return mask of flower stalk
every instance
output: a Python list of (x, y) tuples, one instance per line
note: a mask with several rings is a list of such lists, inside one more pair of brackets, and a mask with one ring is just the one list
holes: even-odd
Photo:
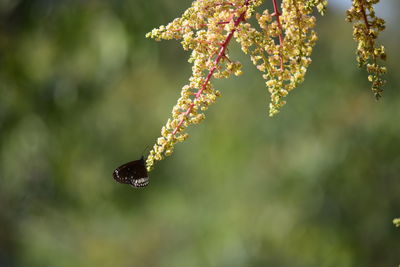
[[(221, 44), (221, 48), (214, 62), (214, 65), (210, 70), (203, 84), (196, 94), (195, 95), (195, 99), (199, 99), (200, 95), (202, 94), (211, 78), (217, 68), (217, 66), (222, 58), (226, 56), (225, 52), (231, 39), (232, 39), (235, 28), (233, 28), (227, 37), (225, 41)], [(189, 107), (185, 113), (184, 114), (184, 118), (182, 118), (174, 130), (172, 134), (173, 135), (175, 135), (179, 130), (188, 115), (189, 115), (193, 108), (195, 104), (191, 103)], [(234, 26), (237, 27), (240, 22), (244, 20), (244, 16), (245, 12), (243, 12), (239, 17), (239, 18), (234, 21)], [(226, 24), (230, 22), (228, 22), (219, 22), (216, 24)], [(249, 0), (245, 1), (245, 6), (247, 6)]]
[[(194, 63), (193, 70), (193, 74), (188, 85), (184, 86), (179, 100), (172, 113), (172, 120), (168, 120), (167, 124), (162, 128), (162, 137), (158, 138), (146, 161), (147, 169), (151, 170), (155, 161), (163, 159), (164, 156), (170, 155), (176, 142), (183, 141), (188, 137), (187, 133), (183, 133), (186, 127), (192, 124), (198, 124), (203, 120), (205, 116), (202, 112), (206, 110), (210, 104), (215, 102), (216, 98), (220, 95), (219, 91), (214, 90), (210, 82), (212, 77), (219, 78), (227, 77), (231, 74), (239, 75), (241, 66), (240, 63), (232, 61), (226, 53), (227, 48), (233, 37), (238, 25), (246, 19), (246, 15), (250, 0), (246, 0), (241, 5), (230, 3), (214, 5), (209, 1), (197, 2), (184, 15), (181, 20), (177, 20), (165, 27), (163, 27), (148, 34), (148, 36), (156, 39), (183, 39), (182, 44), (185, 49), (192, 49), (193, 51), (189, 61)], [(197, 20), (190, 21), (186, 16), (193, 16), (199, 9), (203, 12), (209, 13), (219, 11), (219, 16), (214, 16), (207, 21), (199, 20), (197, 15)], [(197, 30), (197, 36), (194, 37), (194, 30)], [(204, 71), (207, 71), (207, 76), (203, 76)]]
[(357, 53), (357, 60), (359, 64), (359, 67), (365, 67), (369, 74), (368, 79), (372, 84), (371, 88), (377, 100), (381, 97), (383, 90), (383, 85), (387, 82), (381, 77), (387, 72), (386, 67), (378, 65), (378, 60), (386, 60), (386, 55), (384, 46), (376, 47), (376, 40), (380, 32), (382, 32), (385, 28), (385, 22), (383, 19), (376, 17), (373, 5), (379, 3), (379, 0), (352, 0), (352, 7), (347, 12), (346, 20), (354, 23), (353, 28), (353, 37), (358, 42)]
[(282, 48), (283, 50), (283, 41), (282, 26), (280, 22), (280, 18), (281, 14), (279, 11), (278, 5), (276, 1), (277, 0), (272, 0), (273, 3), (274, 13), (271, 15), (276, 17), (276, 21), (278, 26), (279, 32), (278, 36), (279, 38), (279, 45), (280, 49), (279, 53), (280, 59), (280, 70), (282, 71), (284, 70), (283, 53)]

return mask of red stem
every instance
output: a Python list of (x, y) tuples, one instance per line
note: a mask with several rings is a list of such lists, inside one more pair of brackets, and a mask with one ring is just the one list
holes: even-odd
[(369, 31), (370, 27), (368, 19), (366, 13), (366, 11), (362, 2), (361, 0), (360, 4), (363, 17), (364, 21), (368, 31)]
[(282, 72), (284, 68), (282, 51), (283, 47), (283, 42), (282, 27), (280, 21), (280, 17), (281, 13), (279, 11), (278, 6), (276, 0), (272, 0), (273, 2), (274, 12), (272, 15), (272, 16), (276, 16), (276, 20), (278, 25), (278, 27), (280, 30), (279, 36), (280, 52), (280, 68)]
[[(221, 45), (220, 51), (219, 52), (215, 60), (214, 61), (214, 66), (210, 69), (208, 74), (204, 82), (195, 95), (195, 99), (198, 99), (206, 87), (217, 67), (217, 66), (221, 59), (225, 56), (225, 52), (229, 43), (231, 40), (236, 29), (235, 29), (241, 22), (245, 20), (245, 10), (235, 21), (234, 19), (234, 24), (235, 28), (231, 30), (231, 31), (225, 40)], [(173, 135), (175, 135), (178, 131), (182, 125), (186, 116), (191, 112), (194, 106), (194, 103), (191, 103), (185, 113), (183, 113), (184, 116), (180, 121), (174, 130), (172, 134)], [(244, 4), (246, 6), (248, 6), (250, 0), (246, 0)]]
[[(370, 29), (370, 25), (367, 16), (365, 6), (363, 5), (363, 1), (360, 1), (360, 3), (361, 11), (363, 16), (364, 22), (366, 26), (367, 31), (366, 32), (366, 36), (370, 35), (369, 34)], [(368, 38), (369, 44), (370, 45), (370, 49), (373, 50), (374, 48), (374, 41), (370, 38)], [(374, 53), (372, 52), (373, 59), (375, 64), (376, 64), (376, 57)]]

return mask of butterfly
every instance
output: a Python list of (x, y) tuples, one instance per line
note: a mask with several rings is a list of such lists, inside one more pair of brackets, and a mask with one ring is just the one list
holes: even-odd
[(143, 155), (139, 160), (132, 161), (122, 165), (115, 169), (113, 173), (113, 177), (117, 182), (125, 184), (129, 184), (133, 187), (146, 187), (149, 183), (149, 178), (145, 164)]

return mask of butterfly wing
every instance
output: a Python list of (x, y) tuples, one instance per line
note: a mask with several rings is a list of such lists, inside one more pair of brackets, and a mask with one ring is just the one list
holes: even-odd
[(145, 166), (144, 158), (142, 157), (141, 159), (134, 161), (129, 162), (120, 166), (113, 172), (113, 176), (116, 181), (120, 183), (133, 185), (131, 186), (136, 187), (143, 187), (148, 185), (149, 181), (147, 170)]

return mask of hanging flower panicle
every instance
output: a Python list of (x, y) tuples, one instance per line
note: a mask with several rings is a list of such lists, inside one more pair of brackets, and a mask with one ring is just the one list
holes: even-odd
[(154, 161), (161, 160), (172, 153), (175, 143), (184, 141), (189, 135), (184, 131), (190, 125), (199, 123), (205, 118), (204, 111), (220, 97), (220, 92), (214, 88), (210, 81), (212, 77), (217, 78), (227, 78), (232, 74), (241, 75), (241, 64), (230, 59), (227, 48), (239, 24), (249, 18), (255, 6), (259, 5), (262, 1), (239, 0), (229, 1), (200, 0), (192, 3), (191, 7), (185, 11), (183, 15), (167, 25), (154, 30), (146, 35), (157, 40), (166, 39), (182, 39), (181, 44), (185, 50), (192, 50), (189, 62), (193, 64), (192, 75), (189, 79), (189, 83), (182, 88), (181, 95), (172, 111), (172, 116), (161, 130), (161, 135), (147, 157), (146, 165), (148, 170), (152, 169)]
[[(236, 40), (240, 45), (243, 52), (249, 55), (256, 68), (263, 73), (263, 77), (271, 98), (269, 109), (269, 116), (275, 115), (285, 103), (284, 99), (288, 93), (304, 81), (304, 77), (311, 60), (312, 49), (318, 39), (314, 30), (316, 19), (312, 14), (313, 8), (324, 14), (327, 4), (327, 0), (281, 0), (281, 6), (278, 5), (278, 0), (272, 0), (273, 10), (265, 10), (259, 14), (256, 10), (264, 0), (195, 0), (180, 18), (175, 19), (167, 25), (152, 30), (146, 36), (157, 41), (174, 39), (181, 40), (182, 48), (192, 51), (189, 60), (193, 65), (189, 83), (182, 87), (181, 95), (173, 109), (171, 117), (162, 129), (161, 134), (146, 160), (146, 167), (149, 172), (156, 162), (172, 154), (175, 143), (184, 141), (188, 136), (185, 129), (191, 125), (200, 123), (205, 117), (204, 113), (210, 105), (214, 103), (221, 93), (211, 84), (211, 78), (226, 78), (233, 74), (237, 76), (242, 73), (240, 62), (232, 60), (228, 53), (227, 47), (232, 40)], [(348, 20), (356, 22), (354, 28), (354, 37), (359, 41), (358, 54), (358, 61), (362, 66), (366, 66), (369, 73), (369, 79), (373, 84), (373, 90), (376, 96), (380, 97), (381, 87), (384, 82), (381, 78), (386, 69), (377, 65), (377, 58), (385, 59), (384, 47), (375, 48), (375, 40), (379, 32), (384, 29), (384, 21), (376, 17), (372, 6), (379, 0), (353, 0), (353, 6), (348, 12)], [(255, 15), (257, 25), (252, 25), (248, 20)]]
[(305, 1), (288, 0), (282, 1), (282, 13), (280, 12), (275, 0), (273, 0), (274, 10), (272, 14), (266, 9), (262, 14), (256, 13), (256, 19), (262, 31), (258, 31), (248, 23), (242, 23), (235, 35), (236, 39), (241, 45), (243, 51), (250, 54), (251, 60), (258, 70), (264, 73), (263, 77), (266, 81), (266, 86), (271, 96), (271, 102), (269, 108), (269, 115), (272, 116), (279, 112), (279, 109), (286, 103), (283, 98), (300, 83), (303, 82), (306, 71), (311, 61), (312, 48), (317, 40), (316, 34), (312, 29), (315, 25), (315, 17), (310, 15), (311, 9), (307, 8)]
[(379, 99), (383, 91), (383, 86), (386, 82), (381, 76), (387, 72), (387, 68), (378, 64), (378, 60), (386, 60), (386, 55), (384, 46), (376, 46), (376, 40), (380, 32), (382, 32), (385, 28), (385, 22), (383, 19), (376, 17), (373, 4), (378, 4), (379, 0), (352, 0), (352, 7), (347, 12), (346, 20), (354, 23), (353, 28), (353, 37), (358, 42), (357, 53), (357, 60), (360, 67), (366, 67), (368, 74), (368, 79), (372, 84), (372, 90), (376, 98)]

